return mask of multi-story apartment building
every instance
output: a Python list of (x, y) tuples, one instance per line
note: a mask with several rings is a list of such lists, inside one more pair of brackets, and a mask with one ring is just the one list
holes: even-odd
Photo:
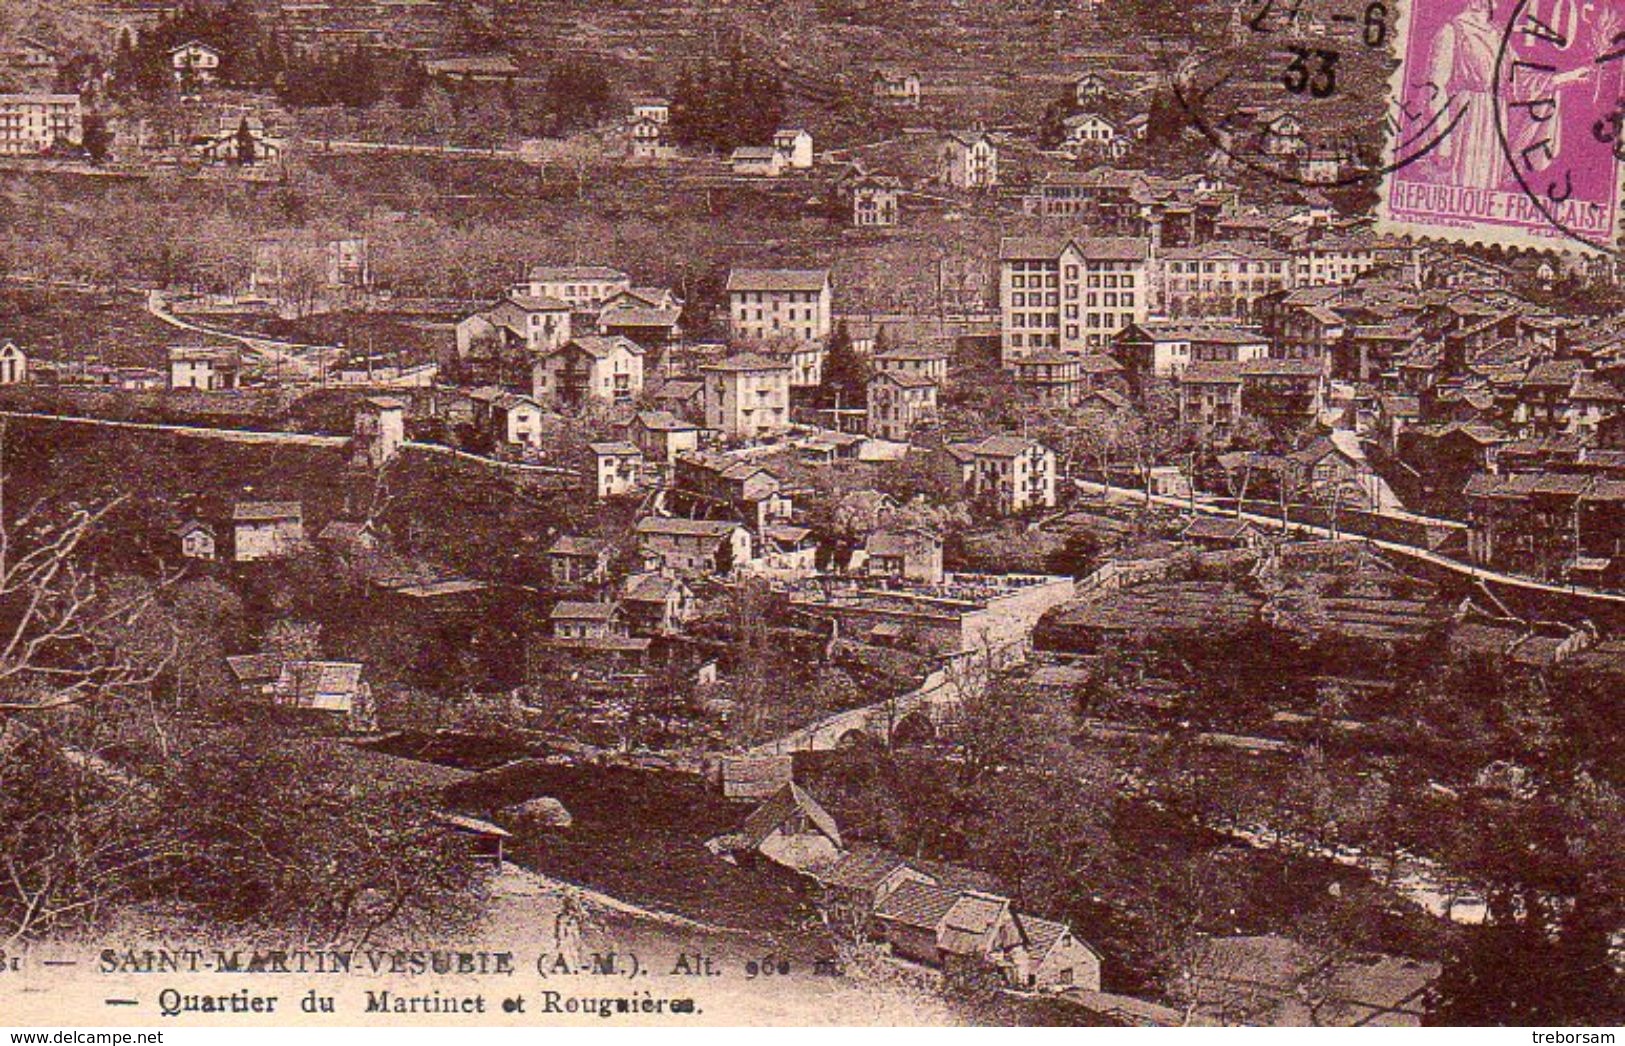
[(1240, 364), (1225, 362), (1200, 362), (1187, 367), (1178, 377), (1178, 405), (1181, 424), (1199, 433), (1201, 438), (1222, 444), (1230, 439), (1237, 421), (1241, 418), (1243, 381)]
[(1001, 515), (1019, 514), (1033, 508), (1049, 508), (1056, 504), (1056, 459), (1053, 451), (1033, 440), (1011, 435), (997, 435), (968, 448), (971, 456), (970, 477), (972, 495), (980, 503)]
[(722, 433), (727, 439), (748, 440), (784, 431), (789, 426), (789, 393), (791, 368), (787, 363), (751, 353), (742, 353), (701, 368), (702, 388), (706, 427)]
[(1148, 314), (1148, 244), (1144, 239), (1120, 237), (1050, 239), (1021, 237), (1003, 239), (1000, 252), (1001, 354), (1005, 362), (1035, 350), (1052, 349), (1078, 354), (1101, 351), (1124, 327), (1144, 321)]
[(905, 441), (916, 427), (932, 421), (936, 417), (938, 388), (935, 382), (923, 375), (894, 371), (876, 373), (867, 385), (867, 420), (869, 433), (878, 438), (895, 441)]
[(1131, 381), (1143, 387), (1147, 380), (1176, 378), (1188, 367), (1197, 362), (1231, 362), (1242, 363), (1269, 358), (1271, 342), (1261, 331), (1232, 325), (1169, 320), (1150, 320), (1125, 329), (1114, 342), (1113, 351), (1128, 371)]
[(487, 342), (502, 346), (520, 347), (532, 354), (549, 352), (565, 344), (572, 336), (571, 307), (568, 303), (549, 297), (537, 297), (517, 292), (512, 292), (491, 306), (464, 318), (456, 325), (455, 336), (459, 358), (466, 359), (479, 346)]
[(34, 155), (46, 152), (58, 141), (77, 143), (83, 138), (83, 119), (80, 99), (77, 94), (0, 94), (0, 155)]
[(525, 293), (534, 298), (547, 298), (565, 302), (576, 312), (598, 312), (607, 301), (632, 287), (629, 275), (613, 268), (597, 266), (554, 267), (537, 265), (529, 271), (524, 288)]
[(998, 186), (998, 149), (990, 137), (982, 132), (950, 132), (944, 140), (940, 156), (939, 179), (945, 186), (961, 189), (990, 189)]
[(1375, 237), (1359, 232), (1345, 236), (1323, 236), (1316, 240), (1309, 240), (1293, 251), (1293, 278), (1299, 287), (1315, 287), (1338, 283), (1351, 283), (1378, 266), (1378, 244)]
[(1256, 300), (1266, 294), (1291, 288), (1296, 275), (1293, 256), (1261, 244), (1244, 241), (1216, 241), (1194, 246), (1169, 248), (1159, 256), (1154, 290), (1159, 311), (1170, 318), (1222, 318), (1246, 321), (1252, 317)]
[(732, 269), (726, 287), (729, 298), (730, 337), (740, 341), (770, 342), (783, 339), (822, 342), (830, 335), (832, 294), (828, 270)]
[(898, 179), (892, 177), (863, 175), (851, 182), (847, 188), (852, 200), (852, 220), (855, 227), (864, 228), (882, 228), (895, 226), (898, 222), (901, 185)]

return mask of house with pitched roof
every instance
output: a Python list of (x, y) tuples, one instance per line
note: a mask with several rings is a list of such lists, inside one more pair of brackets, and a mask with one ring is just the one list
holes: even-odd
[(814, 144), (812, 136), (808, 131), (798, 128), (783, 128), (775, 132), (773, 141), (774, 147), (782, 157), (786, 168), (797, 170), (810, 169), (814, 164)]
[(971, 459), (970, 482), (972, 498), (997, 515), (1016, 515), (1034, 508), (1053, 508), (1056, 503), (1057, 472), (1055, 453), (1037, 441), (1012, 435), (994, 435), (968, 448)]
[(627, 635), (624, 613), (617, 603), (596, 602), (562, 601), (554, 606), (548, 616), (553, 638), (564, 640), (600, 639)]
[(679, 633), (697, 611), (697, 602), (694, 590), (678, 577), (659, 572), (646, 572), (628, 577), (621, 588), (620, 598), (629, 626), (633, 631), (666, 635)]
[(750, 440), (785, 431), (789, 426), (789, 393), (791, 368), (788, 363), (754, 353), (740, 353), (700, 368), (703, 383), (702, 392), (706, 428), (718, 431), (727, 439)]
[(593, 313), (602, 308), (617, 295), (631, 289), (631, 277), (626, 273), (607, 266), (559, 266), (537, 265), (530, 268), (523, 286), (525, 294), (532, 298), (555, 300), (566, 304), (576, 313)]
[(734, 149), (728, 160), (729, 169), (736, 175), (743, 177), (779, 177), (788, 166), (782, 153), (775, 146), (741, 146)]
[(747, 817), (735, 838), (728, 840), (728, 849), (735, 853), (743, 851), (755, 852), (779, 864), (798, 870), (809, 870), (832, 865), (839, 857), (842, 840), (835, 820), (812, 796), (792, 781), (785, 784)]
[(1017, 942), (1010, 950), (1011, 966), (1009, 972), (1012, 985), (1041, 991), (1078, 989), (1086, 991), (1098, 991), (1100, 987), (1102, 956), (1089, 945), (1075, 936), (1065, 924), (1015, 912)]
[(583, 336), (572, 339), (538, 359), (532, 367), (533, 396), (537, 401), (578, 408), (594, 401), (603, 404), (629, 404), (641, 394), (644, 383), (644, 347), (625, 337)]
[(1001, 356), (1004, 361), (1044, 348), (1074, 353), (1104, 351), (1118, 333), (1133, 324), (1145, 322), (1150, 308), (1149, 240), (1138, 237), (1021, 237), (1003, 237), (1000, 247)]
[(551, 579), (558, 584), (567, 585), (591, 584), (604, 580), (613, 554), (613, 547), (609, 541), (598, 538), (561, 534), (545, 552)]
[(938, 412), (938, 384), (922, 374), (893, 370), (876, 373), (867, 384), (867, 431), (877, 438), (905, 443), (914, 430), (935, 420)]
[(469, 395), (473, 410), (475, 428), (491, 446), (540, 445), (545, 412), (537, 400), (488, 386), (472, 390)]
[(237, 389), (242, 369), (241, 356), (237, 349), (223, 346), (197, 345), (170, 346), (168, 354), (170, 376), (169, 387), (173, 390), (215, 391)]
[(671, 466), (681, 454), (698, 451), (703, 430), (700, 426), (664, 410), (638, 412), (628, 426), (628, 438), (639, 446), (647, 462)]
[(919, 528), (881, 529), (870, 533), (865, 541), (863, 570), (869, 578), (898, 580), (925, 585), (940, 585), (944, 579), (943, 542), (940, 536)]
[(998, 147), (989, 134), (979, 131), (949, 132), (943, 138), (939, 152), (938, 179), (944, 186), (966, 190), (985, 190), (994, 188), (999, 184)]
[(217, 553), (215, 530), (209, 524), (196, 519), (192, 519), (183, 524), (176, 533), (180, 543), (181, 554), (184, 558), (203, 560), (215, 560)]
[(680, 576), (703, 575), (727, 575), (747, 563), (752, 557), (753, 543), (749, 531), (738, 522), (727, 520), (694, 520), (650, 516), (639, 520), (635, 527), (640, 549), (650, 570), (666, 570)]
[(875, 374), (894, 372), (912, 374), (923, 377), (940, 384), (947, 380), (950, 360), (950, 353), (941, 347), (927, 345), (897, 346), (875, 354), (870, 359)]
[(498, 355), (504, 350), (520, 349), (531, 354), (545, 353), (564, 345), (572, 336), (572, 306), (564, 300), (514, 291), (485, 308), (460, 320), (454, 329), (459, 360)]
[(693, 452), (678, 456), (674, 466), (668, 504), (676, 510), (698, 518), (732, 517), (759, 531), (771, 525), (788, 523), (794, 510), (792, 500), (778, 476), (764, 466), (751, 461), (713, 452)]
[(28, 357), (15, 343), (8, 341), (0, 349), (0, 385), (11, 385), (25, 383), (28, 375)]
[(871, 85), (871, 96), (878, 103), (902, 107), (917, 107), (921, 100), (921, 81), (919, 76), (909, 71), (890, 68), (877, 68), (872, 72)]
[(589, 474), (588, 478), (599, 499), (621, 497), (636, 493), (642, 485), (644, 460), (641, 450), (634, 444), (624, 441), (591, 442), (586, 463)]

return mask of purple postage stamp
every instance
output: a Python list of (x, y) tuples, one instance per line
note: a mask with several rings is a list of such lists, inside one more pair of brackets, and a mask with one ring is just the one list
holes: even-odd
[[(1389, 156), (1406, 158), (1389, 166), (1380, 191), (1379, 214), (1385, 231), (1450, 240), (1541, 249), (1617, 251), (1621, 226), (1621, 169), (1625, 164), (1625, 100), (1622, 96), (1622, 71), (1625, 67), (1625, 0), (1410, 0), (1401, 13), (1389, 141)], [(1426, 150), (1407, 144), (1428, 141)]]

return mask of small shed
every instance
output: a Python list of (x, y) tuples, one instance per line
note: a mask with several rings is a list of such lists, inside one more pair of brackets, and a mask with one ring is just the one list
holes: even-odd
[(457, 833), (466, 836), (471, 840), (474, 860), (488, 862), (500, 868), (503, 861), (505, 841), (511, 837), (511, 833), (496, 824), (469, 816), (446, 813), (438, 813), (435, 818), (439, 823)]

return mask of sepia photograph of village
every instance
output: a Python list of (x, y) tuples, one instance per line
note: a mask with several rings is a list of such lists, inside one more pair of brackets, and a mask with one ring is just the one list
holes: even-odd
[[(1525, 178), (1527, 246), (1449, 225), (1407, 236), (1378, 212), (1395, 170), (1423, 188), (1521, 153), (1504, 112), (1550, 104), (1567, 155), (1605, 175), (1625, 164), (1620, 0), (0, 0), (0, 1024), (591, 1022), (1176, 1027), (1620, 1026), (1625, 1020), (1625, 272), (1618, 245), (1573, 236)], [(1430, 67), (1461, 109), (1408, 140), (1394, 111), (1398, 34), (1418, 12), (1439, 27)], [(1577, 52), (1544, 100), (1494, 91), (1520, 16)]]

